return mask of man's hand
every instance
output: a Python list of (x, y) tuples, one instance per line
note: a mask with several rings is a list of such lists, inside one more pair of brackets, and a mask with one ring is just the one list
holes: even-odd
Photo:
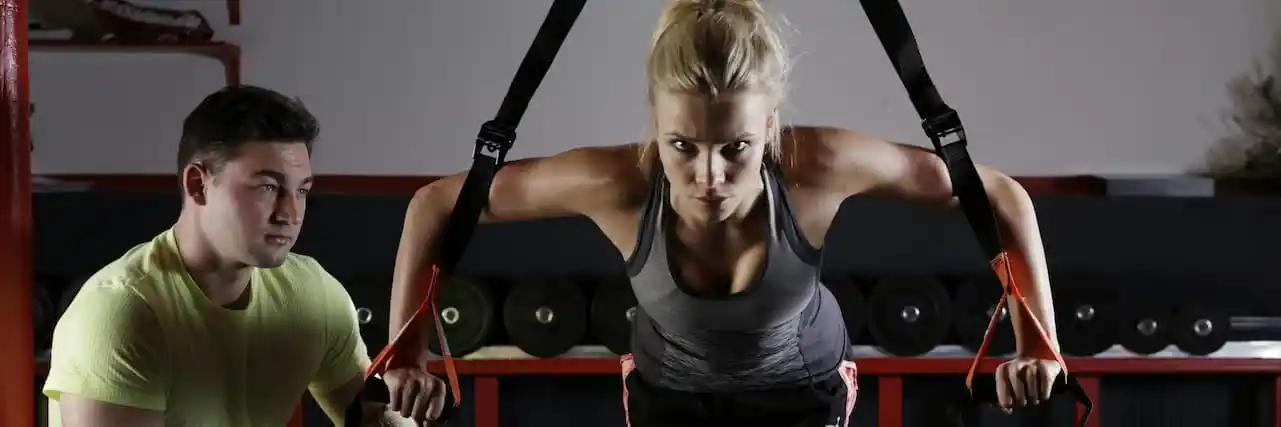
[(1062, 369), (1058, 361), (1028, 358), (1018, 358), (1006, 362), (1000, 365), (995, 373), (996, 377), (998, 402), (1000, 407), (1007, 412), (1019, 407), (1031, 405), (1037, 405), (1050, 397), (1054, 383)]
[(415, 367), (400, 367), (387, 370), (381, 375), (387, 385), (390, 392), (390, 409), (395, 412), (420, 424), (429, 425), (438, 421), (445, 408), (446, 396), (448, 389), (446, 382), (421, 368)]

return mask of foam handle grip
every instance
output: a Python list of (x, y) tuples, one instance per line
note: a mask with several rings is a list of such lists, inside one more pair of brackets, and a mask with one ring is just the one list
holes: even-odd
[[(344, 426), (349, 427), (361, 427), (364, 414), (362, 402), (374, 402), (390, 404), (390, 392), (388, 387), (382, 379), (377, 377), (369, 377), (365, 382), (364, 386), (351, 405), (349, 405), (344, 415)], [(451, 394), (445, 393), (444, 407), (440, 416), (433, 425), (444, 425), (457, 411)]]
[[(982, 375), (974, 377), (972, 385), (972, 392), (951, 407), (951, 411), (954, 418), (956, 427), (979, 427), (979, 408), (985, 404), (998, 404), (996, 375)], [(1070, 393), (1076, 402), (1084, 407), (1084, 412), (1079, 421), (1079, 426), (1084, 427), (1090, 418), (1093, 408), (1092, 401), (1074, 377), (1065, 377), (1065, 374), (1061, 373), (1056, 377), (1051, 393), (1051, 397)]]

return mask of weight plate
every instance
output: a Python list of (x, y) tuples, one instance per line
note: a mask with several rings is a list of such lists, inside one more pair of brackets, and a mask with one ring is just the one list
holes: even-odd
[(1099, 289), (1070, 289), (1065, 289), (1055, 296), (1056, 308), (1056, 324), (1063, 351), (1066, 355), (1079, 356), (1093, 356), (1108, 350), (1117, 343), (1118, 329), (1123, 326), (1114, 300)]
[(1128, 298), (1125, 304), (1126, 312), (1123, 316), (1123, 321), (1119, 330), (1118, 340), (1125, 349), (1141, 355), (1150, 355), (1161, 351), (1173, 343), (1174, 316), (1168, 305), (1149, 301), (1144, 301), (1138, 298)]
[[(462, 357), (472, 353), (488, 344), (496, 325), (496, 301), (489, 286), (477, 279), (454, 276), (444, 281), (436, 305), (437, 313), (453, 356)], [(439, 355), (441, 351), (436, 328), (430, 323), (430, 319), (426, 319), (427, 331), (428, 349)]]
[[(969, 278), (958, 285), (953, 302), (953, 328), (956, 332), (961, 346), (974, 353), (978, 352), (996, 307), (1002, 297), (1002, 286), (998, 278), (992, 275), (981, 275)], [(987, 356), (999, 356), (1012, 354), (1017, 348), (1008, 306), (1002, 308), (1001, 316), (993, 332), (987, 352)]]
[(928, 352), (941, 343), (949, 330), (952, 316), (950, 298), (941, 283), (930, 277), (894, 277), (880, 280), (875, 286), (868, 301), (871, 307), (868, 323), (868, 331), (882, 351), (897, 356), (917, 356)]
[(1209, 355), (1221, 349), (1227, 343), (1230, 330), (1229, 316), (1223, 309), (1210, 305), (1187, 301), (1179, 305), (1175, 319), (1173, 336), (1176, 346), (1181, 350), (1191, 355), (1202, 356)]
[(513, 343), (531, 356), (546, 358), (563, 354), (582, 342), (587, 330), (588, 305), (587, 298), (576, 283), (566, 280), (531, 280), (516, 281), (509, 290), (503, 309), (503, 322)]
[(596, 287), (591, 304), (590, 322), (593, 336), (612, 352), (619, 355), (631, 353), (632, 322), (637, 306), (637, 301), (630, 282), (626, 277), (602, 280)]
[(844, 320), (846, 330), (851, 343), (859, 343), (868, 322), (868, 307), (864, 296), (856, 281), (849, 280), (825, 284), (838, 303)]

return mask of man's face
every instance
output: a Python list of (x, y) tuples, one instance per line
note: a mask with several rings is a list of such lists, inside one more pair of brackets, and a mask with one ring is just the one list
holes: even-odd
[(300, 142), (245, 143), (212, 178), (205, 173), (203, 203), (195, 203), (205, 234), (222, 259), (256, 267), (270, 268), (281, 265), (300, 233), (306, 207), (307, 196), (312, 186), (313, 179), (308, 147)]

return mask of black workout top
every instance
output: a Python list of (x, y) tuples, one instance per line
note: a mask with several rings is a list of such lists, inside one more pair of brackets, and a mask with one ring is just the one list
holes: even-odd
[(762, 170), (769, 219), (766, 223), (767, 262), (757, 282), (741, 293), (718, 298), (697, 297), (684, 290), (670, 260), (667, 245), (671, 235), (671, 218), (675, 216), (669, 205), (668, 181), (657, 168), (639, 230), (636, 249), (626, 266), (639, 304), (633, 323), (632, 349), (637, 373), (648, 382), (664, 388), (692, 392), (714, 392), (765, 389), (809, 384), (830, 377), (845, 359), (850, 345), (838, 304), (831, 293), (819, 283), (820, 252), (802, 238), (777, 164), (768, 160)]

